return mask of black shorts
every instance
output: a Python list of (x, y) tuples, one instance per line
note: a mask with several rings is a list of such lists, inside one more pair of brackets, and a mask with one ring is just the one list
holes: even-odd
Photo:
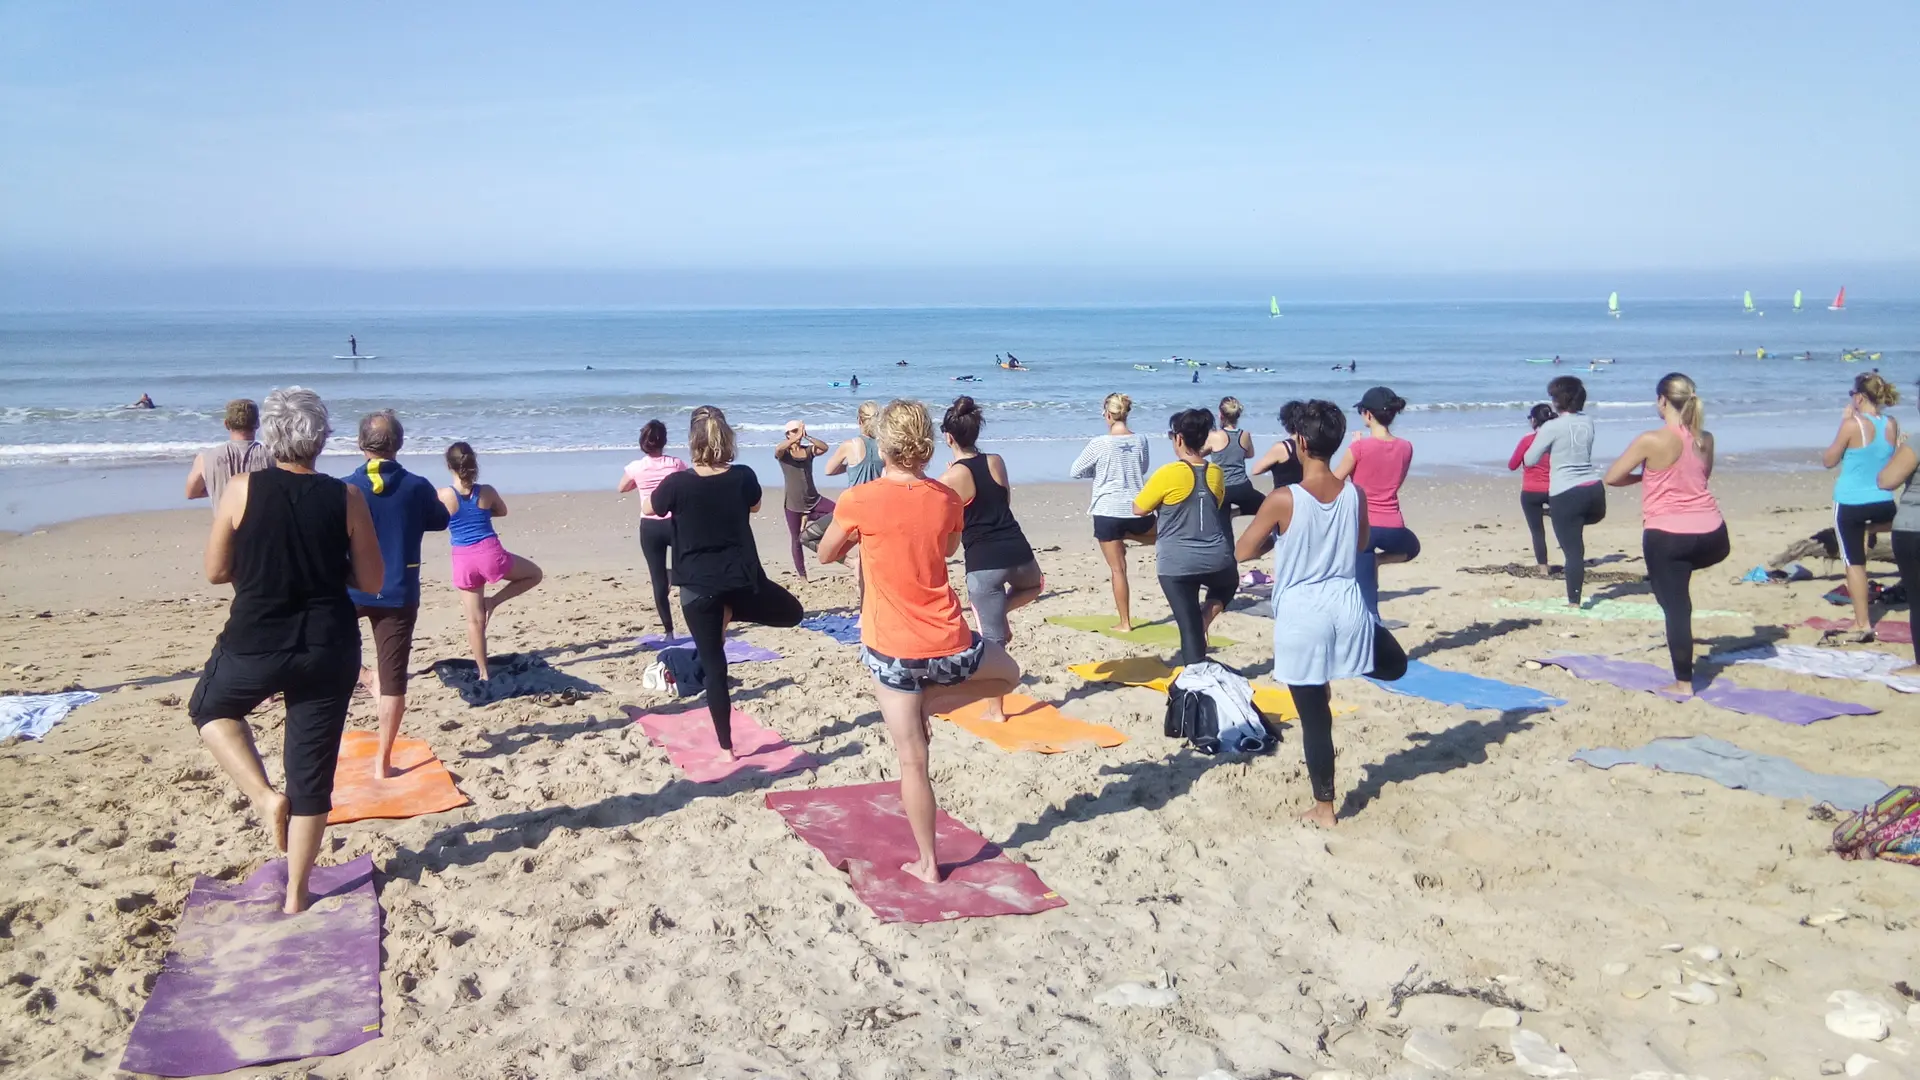
[(1156, 518), (1152, 515), (1137, 517), (1114, 517), (1095, 515), (1093, 521), (1095, 539), (1100, 542), (1120, 541), (1132, 536), (1142, 536), (1152, 530), (1156, 523)]
[(334, 645), (267, 654), (236, 654), (216, 645), (188, 702), (188, 714), (197, 728), (217, 719), (245, 720), (250, 713), (274, 693), (282, 694), (286, 705), (283, 751), (287, 794), (294, 816), (324, 815), (331, 809), (331, 793), (342, 733), (360, 667), (359, 644)]
[(1866, 536), (1869, 526), (1887, 524), (1893, 520), (1898, 506), (1891, 499), (1887, 501), (1861, 504), (1835, 504), (1835, 526), (1845, 566), (1866, 565)]
[(378, 693), (383, 696), (404, 696), (407, 689), (411, 649), (418, 612), (417, 605), (402, 607), (357, 606), (356, 615), (368, 620), (375, 650)]

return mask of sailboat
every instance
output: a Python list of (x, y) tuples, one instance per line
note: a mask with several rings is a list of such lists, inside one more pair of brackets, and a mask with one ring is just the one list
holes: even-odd
[(1743, 307), (1745, 312), (1749, 314), (1754, 313), (1754, 306), (1751, 292), (1749, 290), (1744, 292), (1743, 297)]
[(1802, 309), (1803, 292), (1796, 288), (1793, 299), (1793, 311), (1798, 314)]
[(1278, 306), (1277, 297), (1270, 297), (1270, 318), (1281, 318), (1283, 316)]
[(1829, 307), (1829, 311), (1843, 311), (1845, 302), (1845, 287), (1842, 285), (1833, 303)]
[(1611, 317), (1620, 318), (1619, 299), (1617, 291), (1610, 293), (1608, 304), (1608, 312)]

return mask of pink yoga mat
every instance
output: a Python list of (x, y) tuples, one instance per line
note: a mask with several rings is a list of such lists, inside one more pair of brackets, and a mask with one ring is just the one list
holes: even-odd
[(1067, 904), (1028, 867), (1007, 858), (999, 848), (942, 811), (936, 818), (936, 851), (946, 879), (933, 886), (907, 875), (898, 868), (915, 857), (917, 851), (900, 805), (897, 783), (884, 782), (854, 786), (768, 794), (766, 801), (802, 839), (820, 851), (832, 866), (848, 874), (855, 894), (882, 921), (924, 923), (1008, 914), (1033, 914)]
[(786, 742), (781, 736), (761, 726), (747, 714), (736, 709), (732, 712), (731, 725), (736, 760), (721, 749), (714, 734), (711, 719), (704, 706), (672, 713), (647, 713), (628, 705), (623, 710), (642, 727), (652, 742), (666, 751), (671, 761), (695, 783), (712, 783), (742, 774), (774, 776), (816, 767), (816, 761), (810, 755)]
[[(1880, 642), (1904, 644), (1913, 644), (1912, 623), (1884, 619), (1874, 625), (1875, 634)], [(1821, 617), (1815, 617), (1808, 620), (1802, 625), (1824, 631), (1848, 631), (1854, 626), (1851, 620), (1833, 619)]]

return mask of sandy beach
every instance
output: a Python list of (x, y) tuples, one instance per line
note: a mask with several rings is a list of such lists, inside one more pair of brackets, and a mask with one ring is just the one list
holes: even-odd
[[(1526, 660), (1566, 650), (1666, 663), (1660, 623), (1574, 618), (1496, 602), (1559, 597), (1560, 582), (1462, 573), (1463, 566), (1530, 561), (1515, 479), (1410, 481), (1402, 500), (1426, 550), (1415, 563), (1382, 569), (1383, 609), (1414, 658), (1539, 689), (1568, 701), (1546, 713), (1467, 711), (1349, 681), (1334, 692), (1357, 710), (1335, 720), (1344, 821), (1330, 833), (1295, 823), (1309, 790), (1294, 733), (1270, 757), (1204, 759), (1161, 735), (1162, 694), (1081, 680), (1067, 666), (1152, 651), (1042, 620), (1111, 610), (1078, 485), (1022, 485), (1014, 503), (1048, 576), (1048, 594), (1013, 617), (1028, 693), (1128, 735), (1116, 749), (1012, 755), (945, 723), (935, 729), (933, 776), (942, 807), (1035, 870), (1068, 906), (1034, 916), (882, 925), (836, 872), (762, 803), (767, 792), (891, 780), (894, 761), (855, 650), (808, 630), (744, 630), (785, 659), (735, 667), (738, 706), (820, 759), (819, 769), (774, 780), (692, 785), (621, 711), (666, 702), (643, 686), (638, 634), (656, 630), (631, 504), (604, 492), (517, 497), (500, 530), (507, 546), (547, 568), (546, 584), (494, 618), (494, 652), (530, 651), (597, 690), (556, 708), (519, 698), (471, 708), (431, 675), (415, 675), (405, 733), (429, 741), (473, 805), (413, 820), (360, 822), (329, 829), (323, 865), (371, 854), (384, 913), (383, 1036), (338, 1057), (243, 1071), (251, 1077), (1110, 1077), (1523, 1076), (1514, 1027), (1479, 1026), (1496, 1000), (1590, 1076), (1815, 1077), (1858, 1052), (1878, 1060), (1866, 1077), (1920, 1077), (1920, 1027), (1896, 983), (1920, 987), (1920, 871), (1887, 862), (1844, 862), (1827, 848), (1834, 824), (1794, 802), (1628, 765), (1605, 771), (1568, 760), (1580, 748), (1638, 746), (1660, 736), (1709, 735), (1825, 773), (1915, 783), (1920, 703), (1885, 686), (1741, 666), (1738, 681), (1871, 705), (1881, 712), (1800, 726), (1593, 684)], [(0, 747), (0, 1074), (51, 1078), (113, 1076), (197, 874), (237, 880), (273, 856), (270, 840), (195, 737), (182, 705), (224, 619), (229, 591), (201, 580), (205, 509), (86, 519), (0, 540), (0, 692), (100, 691), (43, 739)], [(1744, 469), (1736, 456), (1713, 479), (1732, 531), (1733, 557), (1694, 580), (1695, 606), (1741, 613), (1695, 621), (1703, 642), (1811, 642), (1840, 567), (1814, 560), (1815, 581), (1760, 587), (1730, 580), (1830, 521), (1828, 475)], [(443, 536), (429, 536), (415, 670), (467, 654)], [(776, 501), (758, 520), (762, 562), (814, 612), (852, 606), (853, 580), (837, 566), (795, 583)], [(1616, 490), (1587, 547), (1614, 572), (1641, 570), (1638, 494)], [(1886, 1041), (1848, 1039), (1822, 1023), (1838, 990), (1857, 990), (1898, 1010)], [(1215, 628), (1237, 642), (1218, 656), (1254, 677), (1271, 667), (1270, 619), (1239, 604)], [(1179, 999), (1166, 1008), (1114, 1007), (1095, 998), (1121, 982), (1172, 986)], [(1166, 617), (1148, 551), (1132, 558), (1136, 619)], [(279, 717), (255, 714), (270, 773), (278, 776)], [(1601, 579), (1589, 594), (1650, 601), (1643, 581)], [(1704, 978), (1718, 1001), (1689, 1005), (1669, 993)], [(372, 701), (361, 700), (349, 727), (372, 727)]]

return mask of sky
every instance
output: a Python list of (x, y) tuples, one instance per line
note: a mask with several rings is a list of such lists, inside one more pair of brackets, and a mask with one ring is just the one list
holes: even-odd
[(302, 282), (537, 281), (656, 280), (841, 282), (850, 295), (898, 281), (1254, 282), (1342, 277), (1594, 281), (1767, 269), (1869, 274), (1920, 268), (1920, 3), (1870, 0), (1835, 7), (1765, 2), (1234, 4), (499, 4), (5, 3), (0, 26), (0, 293), (175, 280), (213, 291)]

